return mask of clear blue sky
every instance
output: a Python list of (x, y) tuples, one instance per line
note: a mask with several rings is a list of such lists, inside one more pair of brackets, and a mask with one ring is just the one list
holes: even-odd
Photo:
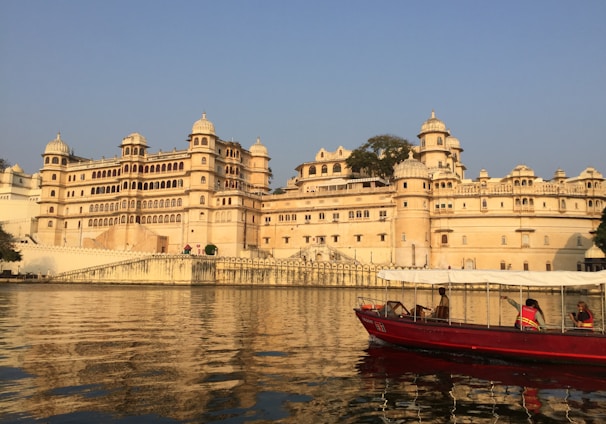
[(257, 1), (1, 0), (0, 5), (0, 156), (32, 173), (41, 168), (43, 148), (59, 132), (77, 155), (98, 159), (117, 155), (122, 138), (135, 131), (144, 135), (153, 152), (184, 148), (192, 126), (205, 110), (221, 139), (238, 141), (248, 149), (259, 135), (272, 156), (273, 187), (284, 186), (298, 164), (312, 160), (320, 147), (354, 149), (376, 134), (391, 133), (417, 143), (416, 134), (433, 109), (461, 142), (468, 178), (476, 178), (483, 167), (494, 177), (506, 176), (517, 164), (526, 164), (547, 180), (560, 167), (573, 177), (590, 165), (606, 175), (606, 0), (412, 1)]

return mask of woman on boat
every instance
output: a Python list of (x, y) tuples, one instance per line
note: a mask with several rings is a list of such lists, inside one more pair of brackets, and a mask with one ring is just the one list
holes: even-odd
[(584, 301), (579, 301), (577, 305), (578, 309), (577, 313), (572, 312), (568, 315), (574, 323), (577, 329), (588, 330), (593, 331), (593, 323), (594, 321), (593, 314)]
[(544, 331), (546, 327), (544, 315), (538, 303), (535, 299), (528, 298), (523, 306), (520, 306), (515, 300), (510, 298), (507, 296), (501, 296), (501, 299), (505, 299), (518, 310), (518, 314), (516, 318), (515, 325), (516, 328), (522, 328), (523, 330), (538, 331)]

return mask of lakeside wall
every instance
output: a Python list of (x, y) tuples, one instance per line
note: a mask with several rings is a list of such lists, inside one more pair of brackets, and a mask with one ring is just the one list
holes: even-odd
[(65, 272), (46, 278), (45, 281), (55, 283), (139, 284), (192, 285), (208, 285), (281, 286), (298, 287), (302, 286), (319, 287), (384, 287), (389, 283), (376, 276), (382, 266), (324, 262), (307, 262), (295, 260), (272, 260), (182, 255), (151, 255), (146, 257), (133, 259)]

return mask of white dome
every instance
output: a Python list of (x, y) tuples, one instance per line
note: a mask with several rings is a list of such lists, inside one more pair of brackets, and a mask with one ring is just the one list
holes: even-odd
[(416, 178), (429, 178), (429, 172), (427, 167), (423, 163), (418, 160), (413, 158), (413, 152), (411, 149), (409, 152), (409, 157), (403, 161), (397, 164), (394, 168), (394, 179), (415, 177)]
[(440, 119), (436, 118), (434, 110), (432, 112), (431, 117), (426, 121), (422, 124), (420, 134), (419, 132), (419, 137), (427, 133), (434, 132), (438, 132), (445, 133), (449, 134), (449, 131), (446, 126)]
[(606, 254), (598, 247), (594, 244), (593, 244), (591, 248), (586, 251), (584, 255), (586, 259), (602, 259), (606, 258)]
[(20, 173), (24, 173), (24, 171), (20, 165), (18, 164), (16, 164), (11, 168), (13, 172)]
[(45, 150), (44, 154), (51, 154), (70, 155), (70, 149), (68, 145), (60, 139), (62, 138), (58, 132), (56, 138), (48, 143)]
[(123, 138), (122, 143), (122, 145), (140, 145), (147, 146), (146, 138), (140, 134), (138, 133), (132, 133), (127, 136), (127, 137)]
[(201, 119), (195, 122), (192, 128), (192, 134), (200, 134), (215, 135), (215, 129), (213, 123), (206, 119), (206, 113), (203, 113)]
[(460, 148), (460, 142), (457, 138), (452, 136), (448, 136), (447, 138), (446, 136), (446, 145), (447, 147), (458, 148), (456, 149)]
[(258, 137), (255, 144), (252, 145), (249, 150), (253, 156), (268, 156), (268, 151), (266, 147), (261, 143), (260, 137)]

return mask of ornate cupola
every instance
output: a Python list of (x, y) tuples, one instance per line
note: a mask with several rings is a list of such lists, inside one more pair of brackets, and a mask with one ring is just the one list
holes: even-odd
[(121, 144), (122, 154), (123, 157), (137, 156), (141, 157), (145, 156), (146, 151), (148, 147), (145, 137), (138, 133), (132, 133), (123, 139)]
[(202, 115), (201, 119), (197, 120), (193, 125), (191, 133), (188, 137), (189, 146), (189, 150), (202, 148), (213, 149), (216, 136), (214, 124), (206, 118), (206, 114), (205, 111)]
[(421, 140), (418, 148), (419, 160), (427, 166), (431, 173), (442, 173), (449, 172), (454, 174), (457, 178), (464, 179), (465, 166), (460, 162), (462, 150), (459, 140), (451, 135), (450, 131), (442, 121), (436, 117), (435, 111), (432, 110), (431, 117), (422, 124), (421, 129), (417, 137)]
[(44, 164), (45, 166), (50, 165), (58, 166), (63, 164), (63, 166), (67, 165), (70, 154), (70, 149), (68, 145), (62, 140), (60, 132), (58, 132), (55, 139), (51, 140), (46, 146), (43, 156)]

